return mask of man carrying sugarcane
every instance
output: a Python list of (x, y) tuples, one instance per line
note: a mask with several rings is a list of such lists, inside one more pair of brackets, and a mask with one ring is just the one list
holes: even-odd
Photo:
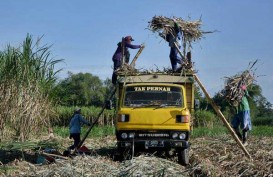
[(182, 38), (182, 36), (180, 28), (178, 24), (175, 19), (173, 19), (174, 23), (174, 26), (172, 27), (173, 31), (172, 29), (165, 37), (161, 32), (160, 35), (161, 37), (165, 38), (168, 43), (169, 41), (170, 51), (169, 58), (170, 58), (172, 69), (174, 73), (177, 69), (177, 64), (182, 64), (182, 58), (178, 56), (178, 51), (181, 47), (181, 43), (180, 41)]
[[(240, 88), (243, 90), (244, 94), (241, 101), (238, 106), (237, 109), (237, 113), (233, 119), (231, 123), (237, 135), (242, 141), (243, 145), (247, 145), (247, 132), (252, 129), (252, 127), (250, 115), (250, 109), (249, 104), (247, 98), (249, 95), (247, 89), (245, 85), (244, 85)], [(240, 134), (239, 125), (242, 130), (242, 135), (241, 132)]]
[(112, 58), (112, 60), (114, 63), (114, 70), (112, 76), (112, 83), (115, 84), (116, 84), (117, 78), (117, 74), (115, 73), (116, 69), (117, 69), (123, 64), (122, 61), (124, 56), (125, 60), (124, 62), (128, 64), (129, 62), (130, 57), (130, 53), (128, 49), (128, 48), (135, 49), (141, 48), (142, 45), (133, 45), (132, 46), (131, 41), (135, 41), (134, 40), (131, 36), (127, 36), (121, 40), (123, 41), (117, 44), (118, 46)]

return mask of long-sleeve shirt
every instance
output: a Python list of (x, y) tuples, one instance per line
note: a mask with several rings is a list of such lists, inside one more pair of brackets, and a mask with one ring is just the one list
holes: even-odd
[(250, 110), (249, 104), (247, 99), (246, 96), (243, 96), (241, 103), (239, 105), (239, 112), (244, 111)]
[(88, 124), (89, 124), (89, 122), (83, 118), (84, 117), (79, 114), (74, 114), (73, 118), (72, 116), (69, 126), (71, 135), (73, 133), (81, 133), (81, 123)]
[(245, 111), (249, 111), (250, 109), (248, 101), (247, 96), (249, 96), (248, 92), (249, 91), (245, 90), (244, 96), (243, 96), (241, 101), (239, 105), (239, 110), (238, 111), (240, 112)]
[[(113, 62), (115, 60), (121, 61), (122, 56), (122, 52), (121, 41), (120, 43), (119, 41), (118, 46), (112, 58)], [(128, 48), (135, 49), (137, 49), (141, 47), (141, 45), (133, 45), (127, 42), (125, 42), (125, 50), (128, 50)]]

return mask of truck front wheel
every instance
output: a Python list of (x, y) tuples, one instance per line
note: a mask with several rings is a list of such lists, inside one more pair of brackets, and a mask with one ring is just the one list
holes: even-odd
[(189, 163), (189, 148), (184, 148), (186, 149), (179, 149), (178, 152), (178, 160), (179, 164), (183, 165), (184, 166), (188, 165)]

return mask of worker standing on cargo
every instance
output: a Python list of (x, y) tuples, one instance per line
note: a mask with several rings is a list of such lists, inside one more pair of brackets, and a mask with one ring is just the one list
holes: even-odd
[(167, 33), (166, 39), (168, 43), (169, 41), (170, 51), (169, 58), (170, 58), (172, 69), (175, 72), (177, 69), (177, 64), (182, 64), (182, 58), (178, 56), (178, 51), (181, 47), (181, 43), (180, 41), (182, 38), (182, 36), (180, 28), (178, 24), (175, 19), (173, 19), (174, 23), (173, 32), (168, 34)]
[[(251, 119), (250, 114), (250, 109), (249, 104), (247, 98), (249, 95), (247, 89), (245, 85), (244, 85), (240, 88), (243, 90), (244, 94), (240, 103), (237, 109), (237, 113), (233, 119), (231, 123), (238, 137), (241, 139), (243, 144), (246, 145), (247, 145), (247, 132), (252, 129)], [(239, 125), (242, 130), (242, 135), (240, 132), (239, 127)]]
[(122, 64), (123, 54), (125, 58), (125, 63), (129, 63), (130, 56), (130, 52), (129, 52), (128, 48), (135, 49), (141, 48), (141, 45), (132, 45), (131, 42), (135, 40), (130, 36), (127, 36), (121, 40), (123, 41), (117, 44), (118, 46), (112, 58), (112, 60), (114, 63), (114, 69), (112, 77), (112, 83), (115, 84), (116, 84), (117, 78), (117, 74), (115, 72), (121, 65)]
[(69, 150), (75, 149), (78, 145), (80, 142), (81, 127), (81, 123), (86, 124), (89, 126), (91, 126), (91, 124), (86, 120), (85, 120), (81, 114), (81, 110), (80, 108), (76, 108), (72, 117), (69, 125), (70, 133), (70, 138), (73, 138), (74, 142), (69, 148)]

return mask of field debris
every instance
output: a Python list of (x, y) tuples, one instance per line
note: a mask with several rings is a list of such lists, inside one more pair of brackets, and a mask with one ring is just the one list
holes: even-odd
[(144, 155), (144, 154), (137, 157), (134, 157), (130, 160), (124, 161), (121, 165), (119, 176), (170, 176), (180, 176), (184, 174), (182, 173), (188, 171), (186, 168), (170, 160), (169, 160), (151, 155)]
[(104, 139), (92, 140), (85, 145), (93, 148), (93, 153), (90, 155), (79, 155), (68, 160), (58, 159), (53, 163), (46, 165), (38, 165), (25, 161), (19, 160), (15, 160), (9, 164), (4, 165), (0, 165), (1, 169), (6, 168), (6, 172), (3, 170), (0, 171), (0, 176), (55, 176), (121, 176), (136, 176), (140, 177), (149, 176), (160, 176), (164, 177), (171, 176), (221, 176), (225, 177), (234, 176), (273, 176), (273, 152), (272, 148), (273, 144), (273, 137), (254, 137), (250, 136), (248, 149), (254, 160), (249, 160), (238, 148), (233, 140), (232, 141), (228, 135), (223, 135), (216, 138), (206, 137), (191, 139), (190, 160), (190, 165), (186, 166), (182, 166), (177, 163), (175, 159), (168, 157), (159, 157), (154, 155), (144, 154), (133, 157), (132, 159), (121, 162), (113, 161), (112, 156), (115, 142), (114, 138), (108, 137)]
[(237, 106), (239, 102), (241, 102), (242, 97), (244, 96), (244, 92), (241, 88), (243, 87), (241, 86), (246, 86), (246, 87), (252, 84), (255, 80), (255, 74), (253, 70), (252, 71), (253, 66), (257, 63), (257, 59), (251, 66), (250, 68), (232, 77), (225, 77), (225, 88), (221, 91), (221, 95), (227, 100), (229, 104), (233, 106)]

